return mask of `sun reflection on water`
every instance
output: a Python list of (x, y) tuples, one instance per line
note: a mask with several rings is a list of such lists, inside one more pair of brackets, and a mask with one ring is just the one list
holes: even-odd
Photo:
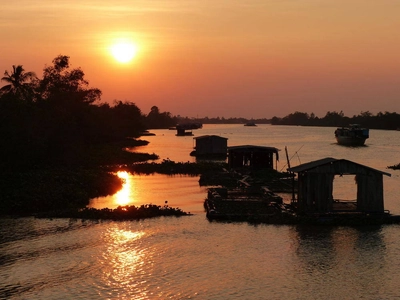
[(105, 235), (105, 241), (108, 246), (103, 254), (103, 283), (105, 284), (107, 293), (112, 298), (116, 297), (130, 300), (133, 295), (135, 299), (147, 299), (147, 276), (148, 260), (151, 259), (151, 255), (143, 245), (141, 240), (146, 233), (143, 231), (135, 231), (122, 229), (116, 226), (109, 229)]
[(116, 204), (121, 205), (125, 205), (129, 204), (134, 201), (133, 200), (132, 198), (133, 196), (131, 192), (132, 190), (132, 185), (133, 183), (130, 176), (128, 172), (124, 171), (121, 171), (117, 173), (118, 177), (124, 180), (123, 186), (121, 190), (119, 191), (114, 195)]
[(88, 207), (97, 209), (101, 209), (105, 208), (114, 209), (119, 206), (132, 205), (139, 207), (143, 205), (151, 204), (164, 206), (167, 200), (170, 207), (179, 207), (188, 212), (204, 212), (203, 203), (206, 191), (205, 187), (200, 187), (198, 182), (199, 178), (190, 176), (170, 176), (161, 174), (145, 175), (134, 175), (128, 172), (118, 172), (117, 175), (124, 180), (122, 189), (115, 194), (91, 199)]

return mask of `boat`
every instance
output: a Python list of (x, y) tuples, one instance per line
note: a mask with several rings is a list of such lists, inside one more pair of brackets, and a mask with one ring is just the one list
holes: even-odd
[(176, 136), (192, 136), (194, 135), (192, 131), (193, 130), (187, 131), (184, 129), (177, 129), (177, 133)]
[(244, 126), (257, 126), (255, 122), (251, 121), (250, 121), (246, 123), (245, 122)]
[(338, 127), (335, 131), (335, 136), (338, 144), (342, 145), (351, 146), (361, 146), (365, 144), (366, 139), (370, 138), (369, 137), (369, 129), (361, 127), (359, 124), (351, 124), (347, 127)]
[(202, 128), (202, 124), (200, 123), (184, 123), (182, 124), (177, 124), (175, 128), (177, 131), (176, 137), (177, 136), (193, 136), (192, 130)]
[(149, 132), (148, 130), (145, 130), (141, 132), (140, 135), (141, 136), (154, 136), (157, 134)]

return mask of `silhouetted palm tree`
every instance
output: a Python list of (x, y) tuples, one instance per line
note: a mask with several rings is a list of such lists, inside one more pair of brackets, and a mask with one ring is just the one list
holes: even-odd
[(0, 80), (8, 83), (8, 84), (0, 88), (0, 95), (3, 94), (10, 93), (14, 95), (23, 100), (26, 100), (28, 96), (32, 93), (34, 81), (37, 79), (35, 72), (25, 72), (21, 64), (17, 66), (13, 65), (13, 70), (11, 74), (7, 71), (5, 71), (4, 76)]

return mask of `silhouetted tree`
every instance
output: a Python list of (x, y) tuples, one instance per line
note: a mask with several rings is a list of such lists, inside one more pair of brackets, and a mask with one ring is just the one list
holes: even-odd
[(146, 115), (145, 122), (146, 128), (151, 129), (155, 129), (166, 128), (170, 127), (175, 126), (177, 121), (175, 117), (174, 119), (169, 112), (162, 112), (162, 114), (157, 106), (152, 106), (150, 111), (147, 116)]
[(282, 125), (281, 122), (281, 118), (279, 118), (275, 116), (271, 119), (271, 124), (274, 125)]
[(307, 125), (309, 120), (309, 117), (307, 113), (304, 113), (296, 111), (295, 113), (290, 114), (282, 119), (281, 122), (282, 124), (287, 125)]
[(328, 111), (323, 119), (326, 126), (344, 126), (348, 125), (347, 123), (343, 122), (344, 115), (343, 111), (340, 111), (339, 113), (335, 111), (332, 112)]
[(33, 101), (33, 93), (35, 82), (37, 78), (35, 72), (26, 72), (21, 64), (17, 66), (13, 65), (13, 70), (10, 74), (7, 70), (4, 72), (4, 76), (0, 80), (9, 83), (0, 88), (0, 95), (9, 94), (13, 95), (17, 100), (24, 100)]
[(88, 81), (84, 79), (84, 73), (80, 68), (69, 70), (69, 56), (59, 55), (52, 61), (54, 66), (47, 67), (44, 69), (43, 78), (40, 82), (39, 89), (42, 99), (46, 101), (52, 101), (60, 103), (65, 101), (79, 103), (90, 104), (100, 99), (101, 95), (101, 91), (96, 88), (88, 88)]
[(384, 113), (380, 112), (375, 116), (369, 111), (363, 112), (350, 118), (344, 115), (343, 111), (337, 112), (330, 112), (329, 110), (323, 118), (319, 118), (312, 114), (309, 118), (307, 123), (303, 123), (305, 114), (297, 112), (289, 115), (283, 118), (274, 117), (270, 120), (272, 125), (298, 125), (321, 126), (328, 126), (332, 127), (347, 126), (350, 124), (360, 124), (361, 126), (373, 129), (384, 129), (395, 130), (400, 128), (400, 115), (394, 112), (393, 113), (387, 112)]
[(110, 125), (114, 125), (116, 129), (114, 135), (119, 136), (122, 138), (127, 137), (138, 137), (141, 131), (145, 129), (143, 122), (143, 116), (140, 109), (132, 102), (127, 102), (117, 101), (112, 109), (113, 118)]

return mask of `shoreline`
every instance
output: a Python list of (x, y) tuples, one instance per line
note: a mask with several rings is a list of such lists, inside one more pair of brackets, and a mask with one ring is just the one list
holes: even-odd
[(114, 174), (119, 171), (125, 171), (137, 174), (150, 174), (154, 173), (167, 174), (177, 174), (197, 176), (201, 174), (217, 172), (222, 169), (223, 165), (215, 163), (176, 163), (172, 161), (164, 161), (160, 163), (142, 161), (136, 163), (112, 165), (93, 168), (67, 168), (63, 167), (38, 169), (15, 172), (2, 172), (0, 186), (3, 192), (3, 197), (0, 203), (0, 217), (5, 216), (22, 217), (51, 214), (66, 215), (66, 211), (72, 216), (85, 209), (89, 203), (90, 199), (114, 194), (122, 188), (123, 180)]

